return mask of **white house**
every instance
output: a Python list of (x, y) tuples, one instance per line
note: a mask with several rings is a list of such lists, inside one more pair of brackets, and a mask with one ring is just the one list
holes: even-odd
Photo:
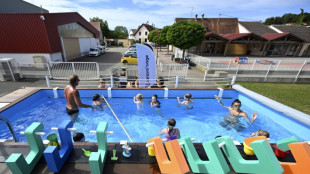
[(154, 25), (144, 24), (142, 24), (142, 26), (141, 24), (133, 35), (134, 36), (134, 40), (141, 42), (139, 43), (145, 43), (150, 41), (146, 38), (148, 38), (148, 34), (153, 30), (157, 30)]

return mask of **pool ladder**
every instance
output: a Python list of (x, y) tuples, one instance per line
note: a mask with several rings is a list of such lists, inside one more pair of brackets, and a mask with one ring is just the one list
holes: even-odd
[(11, 124), (8, 119), (4, 118), (5, 117), (0, 116), (0, 120), (4, 121), (7, 125), (11, 133), (12, 134), (15, 141), (16, 142), (18, 142), (19, 141), (13, 128)]

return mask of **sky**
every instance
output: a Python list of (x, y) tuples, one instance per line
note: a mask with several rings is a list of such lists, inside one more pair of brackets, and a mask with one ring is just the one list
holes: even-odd
[(176, 17), (186, 18), (195, 17), (196, 13), (200, 19), (202, 14), (204, 14), (205, 18), (228, 18), (235, 17), (239, 19), (239, 21), (260, 21), (264, 22), (266, 18), (276, 16), (281, 16), (286, 13), (300, 14), (300, 8), (303, 8), (305, 12), (310, 12), (310, 0), (23, 0), (40, 7), (40, 5), (51, 13), (64, 12), (77, 12), (88, 21), (93, 17), (98, 17), (108, 22), (109, 29), (113, 31), (116, 26), (125, 26), (128, 30), (133, 29), (137, 29), (139, 25), (147, 22), (151, 25), (153, 24), (158, 28), (162, 28), (167, 25), (172, 25)]

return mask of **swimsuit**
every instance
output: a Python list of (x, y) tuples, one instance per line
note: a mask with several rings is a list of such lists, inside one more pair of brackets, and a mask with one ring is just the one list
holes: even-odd
[(221, 125), (225, 127), (228, 125), (229, 125), (238, 131), (241, 131), (239, 130), (243, 129), (247, 127), (242, 123), (240, 121), (241, 117), (239, 115), (241, 112), (240, 113), (239, 112), (237, 116), (233, 115), (230, 111), (229, 114), (229, 115), (224, 118), (225, 124)]
[(152, 102), (153, 106), (154, 104), (158, 104), (154, 107), (160, 108), (160, 104), (157, 100), (156, 102)]
[(173, 129), (171, 133), (169, 135), (168, 131), (169, 133), (169, 128), (167, 128), (167, 135), (164, 137), (168, 140), (167, 141), (173, 140), (178, 138), (177, 132), (176, 129)]
[(104, 105), (105, 104), (101, 103), (97, 105), (94, 105), (94, 108), (97, 110), (104, 110)]
[(79, 112), (79, 109), (70, 109), (66, 108), (66, 111), (68, 115), (72, 115)]

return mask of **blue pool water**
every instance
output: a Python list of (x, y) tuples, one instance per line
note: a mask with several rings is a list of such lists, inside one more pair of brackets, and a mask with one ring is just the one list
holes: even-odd
[[(144, 142), (153, 137), (158, 136), (160, 131), (166, 127), (168, 118), (173, 118), (177, 121), (176, 128), (180, 128), (181, 136), (187, 136), (194, 137), (198, 143), (213, 139), (218, 135), (227, 135), (233, 137), (233, 139), (241, 142), (253, 132), (262, 129), (269, 131), (271, 135), (270, 141), (274, 142), (291, 136), (295, 136), (303, 141), (310, 141), (310, 135), (304, 132), (310, 132), (309, 127), (257, 102), (249, 97), (242, 94), (234, 90), (225, 90), (222, 101), (227, 106), (231, 105), (232, 101), (236, 98), (240, 99), (242, 103), (242, 108), (250, 117), (254, 111), (258, 113), (258, 118), (252, 125), (244, 118), (240, 119), (248, 128), (238, 132), (233, 129), (227, 130), (218, 124), (228, 114), (228, 110), (220, 105), (213, 97), (219, 91), (215, 90), (169, 90), (169, 99), (163, 99), (164, 90), (112, 90), (113, 98), (107, 99), (116, 114), (132, 138), (134, 142)], [(65, 113), (65, 107), (66, 103), (63, 97), (63, 90), (59, 90), (59, 94), (61, 98), (52, 98), (53, 94), (52, 90), (41, 90), (8, 109), (0, 113), (0, 115), (9, 119), (18, 135), (20, 141), (26, 141), (25, 136), (18, 133), (25, 130), (32, 122), (42, 122), (44, 126), (44, 130), (47, 134), (41, 138), (45, 139), (49, 133), (58, 133), (49, 129), (55, 127), (64, 120), (69, 120), (69, 116)], [(108, 107), (103, 111), (92, 111), (88, 108), (81, 108), (78, 120), (74, 124), (78, 131), (84, 133), (88, 141), (92, 142), (96, 142), (96, 136), (88, 132), (95, 129), (100, 121), (104, 121), (108, 122), (108, 131), (114, 131), (114, 134), (108, 136), (108, 142), (119, 142), (121, 139), (130, 141)], [(178, 96), (182, 98), (185, 93), (191, 93), (194, 98), (194, 109), (188, 110), (184, 107), (178, 105), (176, 97)], [(107, 96), (106, 90), (80, 90), (80, 94), (82, 98), (82, 102), (88, 104), (92, 103), (92, 96), (96, 93)], [(144, 109), (138, 112), (132, 97), (141, 92), (144, 97)], [(159, 111), (150, 107), (151, 95), (157, 94), (161, 103), (161, 108)], [(5, 124), (0, 123), (0, 139), (13, 138)]]

